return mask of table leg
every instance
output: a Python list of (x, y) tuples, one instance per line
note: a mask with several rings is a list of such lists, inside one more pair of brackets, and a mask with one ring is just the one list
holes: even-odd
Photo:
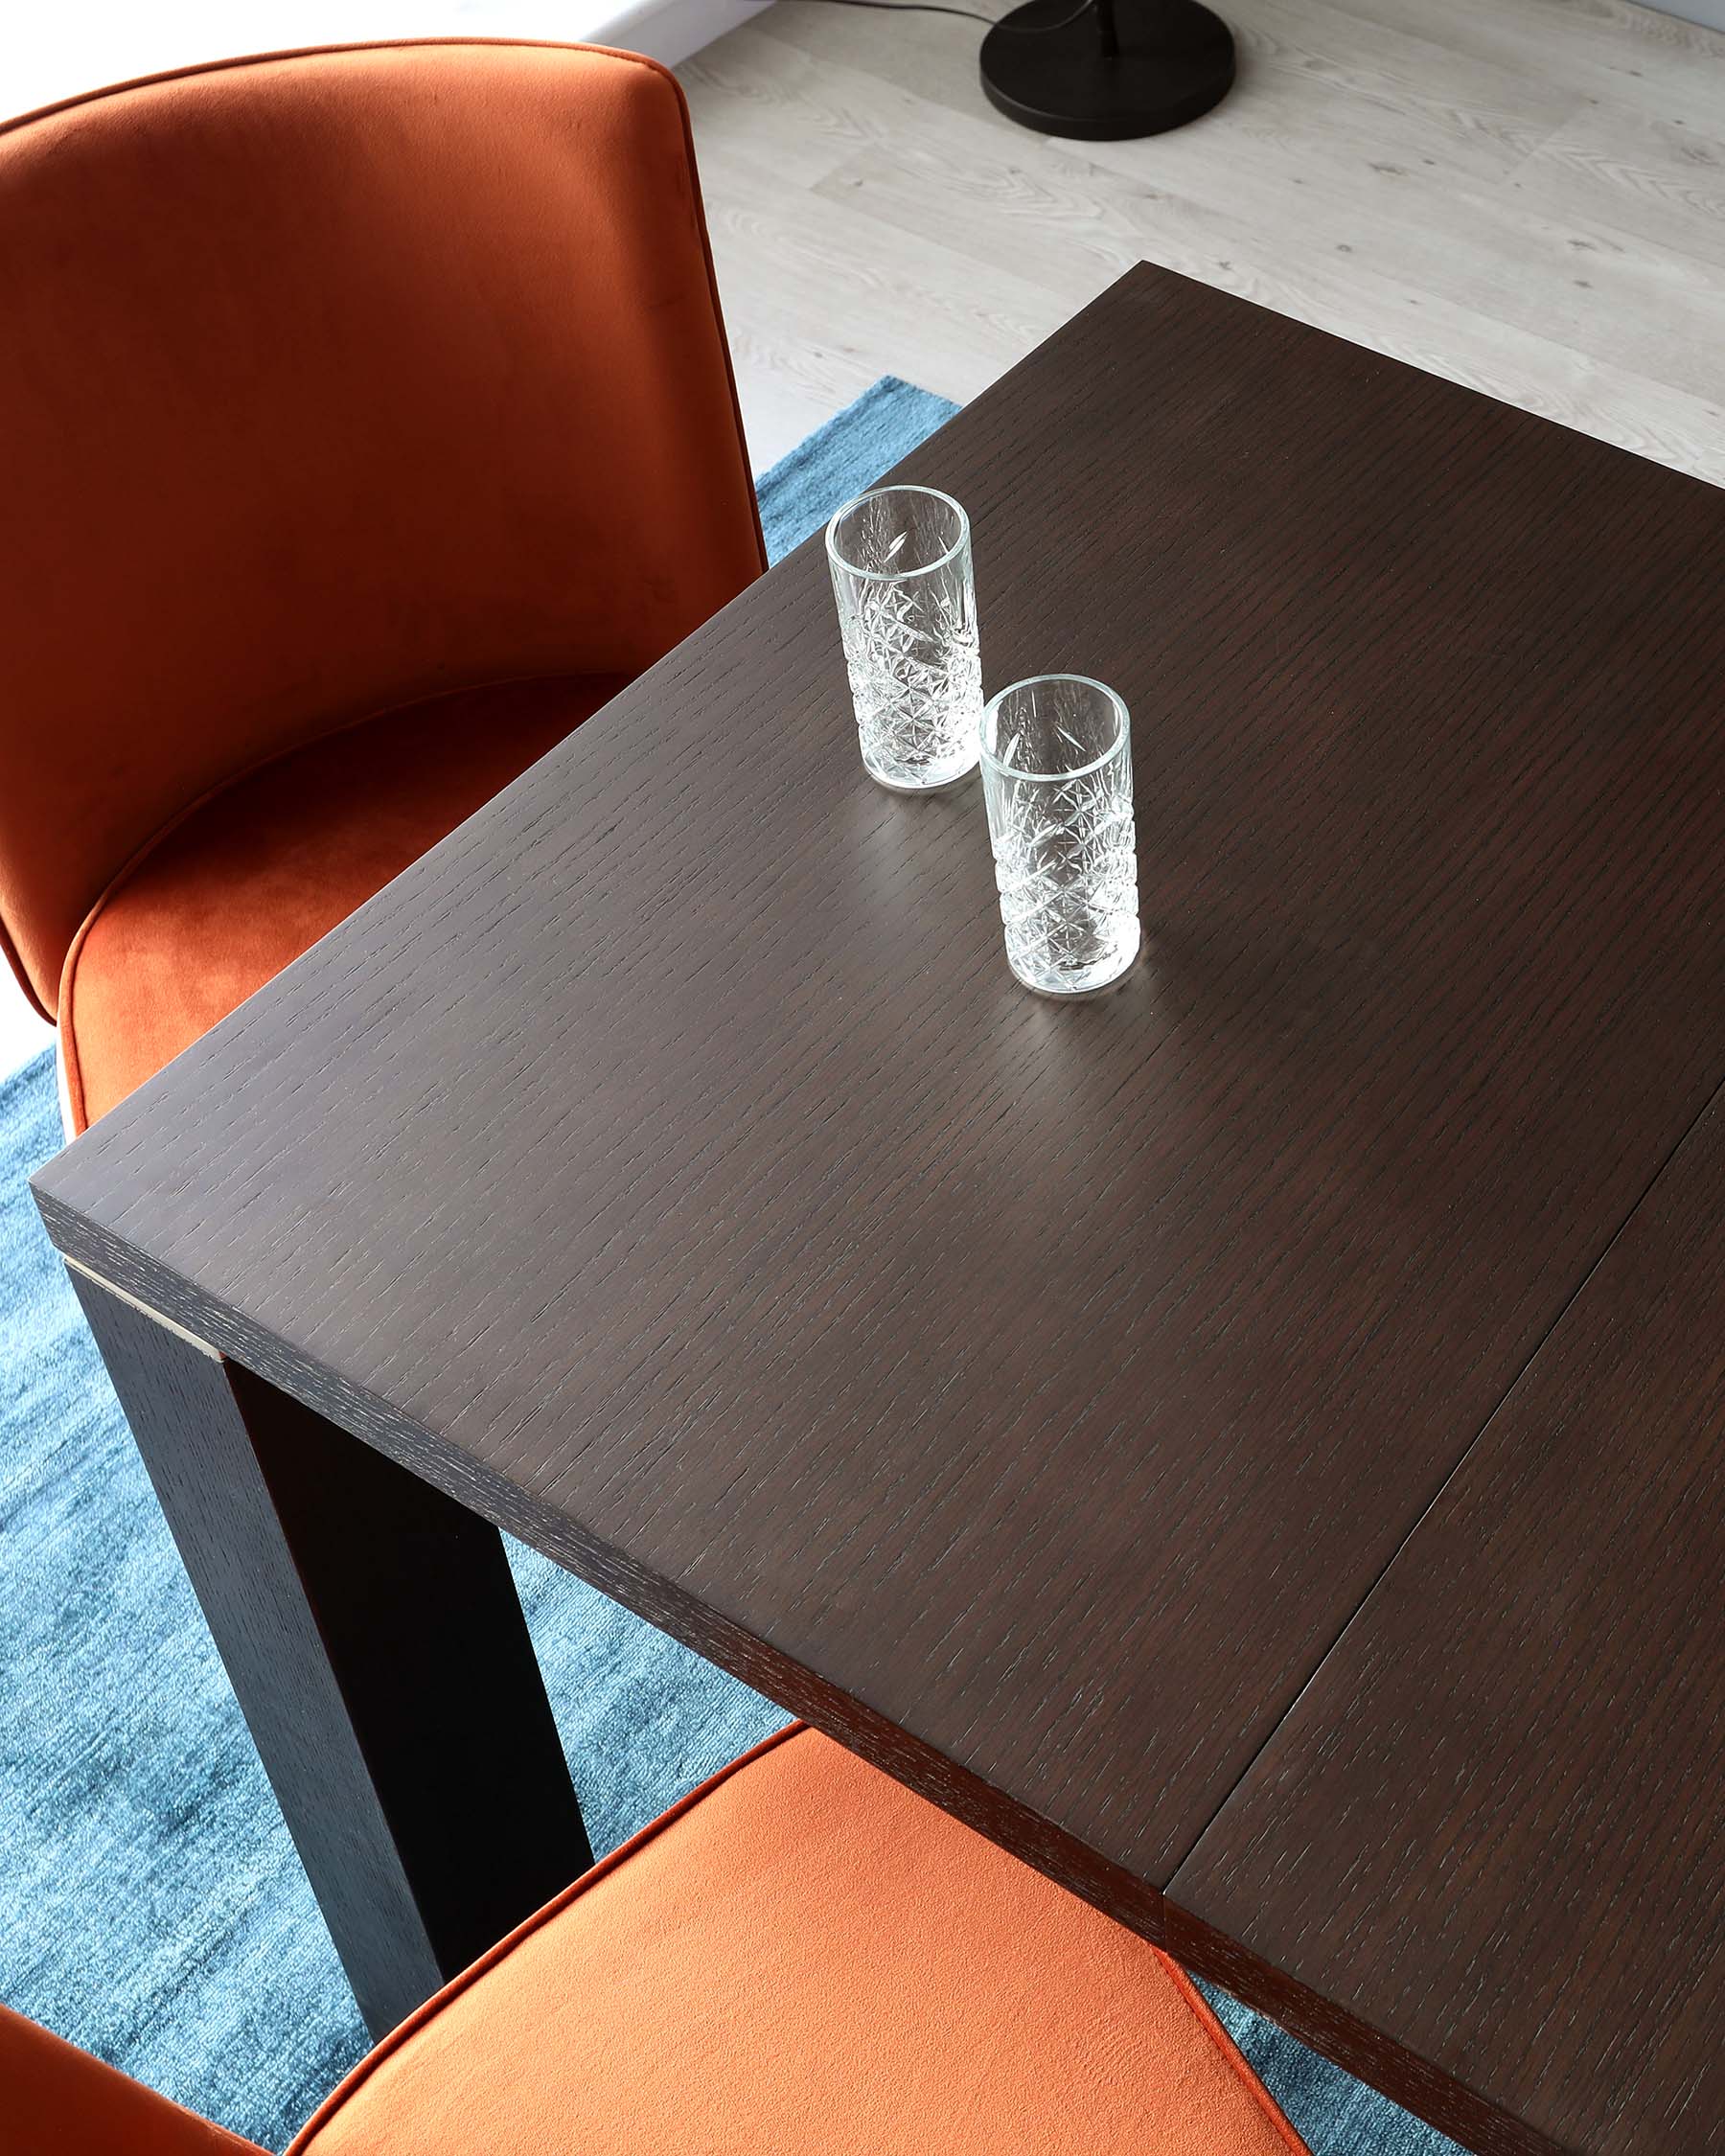
[(379, 2035), (586, 1867), (592, 1857), (498, 1532), (462, 1505), (194, 1338), (75, 1269), (75, 1285), (369, 2029)]

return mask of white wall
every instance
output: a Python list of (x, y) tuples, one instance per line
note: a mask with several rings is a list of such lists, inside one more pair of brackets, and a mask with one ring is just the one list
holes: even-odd
[(767, 0), (83, 0), (73, 6), (50, 0), (17, 0), (0, 6), (0, 116), (17, 114), (91, 88), (207, 59), (303, 46), (429, 35), (466, 34), (613, 43), (675, 63), (755, 12)]
[(1661, 11), (1709, 28), (1725, 32), (1725, 0), (1644, 0), (1644, 4), (1657, 8)]

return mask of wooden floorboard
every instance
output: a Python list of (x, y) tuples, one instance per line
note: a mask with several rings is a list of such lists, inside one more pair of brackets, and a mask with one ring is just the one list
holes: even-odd
[(952, 18), (784, 1), (685, 64), (720, 274), (755, 459), (766, 464), (883, 372), (967, 401), (1137, 259), (1155, 261), (1717, 483), (1725, 481), (1725, 412), (1717, 358), (1725, 330), (1725, 36), (1614, 0), (1232, 0), (1242, 80), (1207, 121), (1146, 142), (1090, 146), (1039, 139), (992, 112), (976, 82), (977, 27)]

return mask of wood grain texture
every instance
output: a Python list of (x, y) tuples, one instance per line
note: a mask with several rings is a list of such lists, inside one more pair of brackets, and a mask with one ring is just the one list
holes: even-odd
[(70, 1252), (735, 1670), (1154, 1938), (1177, 1869), (1725, 1072), (1725, 935), (1714, 868), (1725, 832), (1725, 730), (1718, 725), (1725, 499), (1712, 490), (1164, 272), (1136, 270), (906, 466), (972, 510), (989, 682), (1065, 666), (1109, 678), (1133, 705), (1147, 958), (1113, 998), (1069, 1009), (1027, 998), (1006, 973), (979, 803), (886, 796), (861, 773), (819, 549), (803, 548), (36, 1179), (51, 1231)]
[(1717, 1227), (1725, 1190), (1725, 1103), (1713, 1104), (1169, 1889), (1172, 1942), (1246, 1993), (1276, 1994), (1283, 2019), (1323, 2023), (1326, 2050), (1389, 2039), (1518, 2121), (1474, 2146), (1648, 2156), (1725, 2150), (1725, 1656), (1720, 1653), (1725, 1548), (1725, 1252)]
[(590, 1852), (506, 1559), (494, 1527), (237, 1365), (199, 1348), (75, 1270), (72, 1278), (369, 2029), (379, 2037), (591, 1863)]

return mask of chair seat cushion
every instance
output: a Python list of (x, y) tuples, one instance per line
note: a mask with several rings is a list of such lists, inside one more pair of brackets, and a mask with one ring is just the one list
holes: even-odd
[(1304, 2149), (1181, 1970), (1133, 1935), (822, 1736), (794, 1729), (747, 1756), (608, 1859), (418, 2012), (346, 2080), (293, 2143), (293, 2156), (1286, 2156)]
[(58, 999), (61, 1051), (71, 1126), (80, 1131), (148, 1079), (517, 776), (625, 684), (626, 676), (541, 678), (458, 692), (391, 710), (277, 757), (196, 803), (126, 867), (93, 909), (68, 952)]

